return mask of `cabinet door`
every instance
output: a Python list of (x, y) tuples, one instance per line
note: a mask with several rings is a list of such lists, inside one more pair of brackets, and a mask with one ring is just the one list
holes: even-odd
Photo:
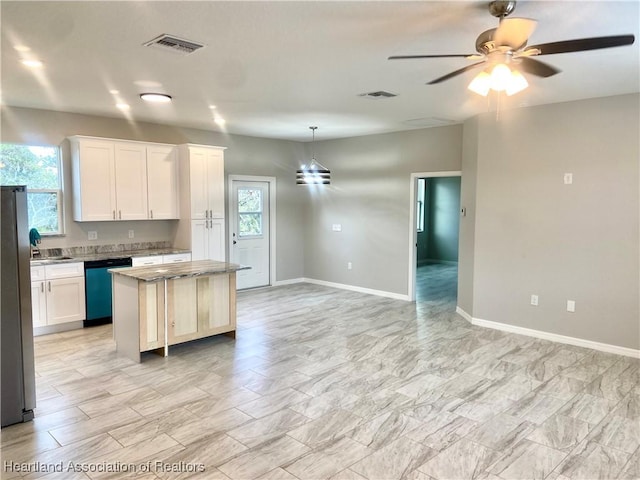
[(146, 282), (139, 282), (139, 311), (140, 333), (140, 352), (146, 351), (159, 348), (165, 346), (164, 315), (164, 282), (158, 282), (152, 283)]
[(189, 170), (190, 178), (191, 212), (191, 219), (203, 219), (208, 218), (208, 211), (209, 207), (208, 200), (208, 186), (209, 180), (207, 172), (207, 159), (209, 150), (200, 148), (189, 148)]
[(225, 217), (224, 206), (224, 163), (223, 152), (218, 150), (212, 150), (208, 152), (207, 159), (208, 193), (208, 207), (210, 211), (210, 218), (218, 219)]
[(168, 299), (167, 310), (168, 315), (167, 324), (167, 336), (169, 345), (192, 340), (200, 337), (198, 325), (200, 313), (198, 285), (201, 279), (198, 277), (187, 277), (168, 281), (167, 290)]
[(224, 219), (209, 220), (208, 237), (208, 259), (220, 261), (225, 261), (226, 256), (225, 247), (225, 228)]
[(147, 197), (147, 176), (146, 145), (130, 143), (115, 143), (115, 161), (117, 220), (143, 220), (148, 218)]
[(47, 324), (50, 325), (81, 320), (85, 320), (85, 288), (84, 277), (73, 277), (50, 280), (47, 280), (46, 297)]
[(116, 192), (115, 181), (114, 148), (114, 142), (94, 140), (79, 140), (77, 152), (77, 157), (74, 161), (74, 221), (99, 221), (114, 220), (116, 213)]
[(191, 248), (192, 252), (191, 255), (193, 261), (208, 259), (209, 241), (209, 230), (208, 228), (209, 220), (201, 219), (203, 220), (192, 220), (191, 225)]
[(176, 147), (160, 146), (147, 146), (147, 178), (149, 219), (175, 219), (179, 218), (178, 211), (178, 174), (177, 151)]
[[(198, 288), (200, 288), (198, 308), (200, 315), (199, 331), (202, 336), (207, 336), (229, 331), (235, 329), (235, 275), (225, 274), (219, 274), (202, 278)], [(230, 276), (233, 276), (233, 286), (230, 282)]]
[(32, 313), (33, 327), (42, 327), (47, 325), (46, 308), (45, 281), (39, 281), (35, 282), (32, 282), (31, 287), (32, 309)]

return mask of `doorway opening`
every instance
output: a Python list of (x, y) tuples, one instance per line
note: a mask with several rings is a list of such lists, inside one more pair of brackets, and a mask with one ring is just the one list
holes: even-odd
[(276, 182), (274, 177), (229, 175), (229, 257), (231, 262), (249, 266), (251, 269), (238, 271), (236, 275), (237, 290), (270, 286), (275, 282), (275, 259), (276, 191)]
[(449, 171), (447, 172), (424, 172), (411, 174), (411, 190), (409, 268), (409, 287), (408, 296), (411, 301), (451, 304), (455, 308), (457, 297), (459, 227), (461, 171)]

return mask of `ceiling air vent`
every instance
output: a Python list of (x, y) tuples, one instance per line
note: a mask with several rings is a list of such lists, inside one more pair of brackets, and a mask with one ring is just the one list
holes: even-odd
[(375, 92), (363, 93), (358, 95), (365, 98), (374, 99), (378, 99), (391, 98), (396, 96), (398, 95), (385, 91), (373, 91)]
[(185, 54), (190, 54), (204, 46), (205, 45), (179, 38), (175, 36), (167, 34), (163, 34), (143, 44), (145, 46), (153, 47), (171, 51), (175, 53)]

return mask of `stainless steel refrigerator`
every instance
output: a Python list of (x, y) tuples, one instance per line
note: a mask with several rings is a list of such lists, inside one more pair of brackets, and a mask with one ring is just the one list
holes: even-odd
[(30, 260), (26, 190), (26, 186), (2, 186), (0, 202), (1, 213), (0, 222), (1, 251), (0, 256), (0, 342), (1, 346), (0, 363), (0, 397), (1, 423), (2, 427), (16, 423), (29, 421), (33, 419), (35, 404), (35, 386), (34, 353), (31, 301)]

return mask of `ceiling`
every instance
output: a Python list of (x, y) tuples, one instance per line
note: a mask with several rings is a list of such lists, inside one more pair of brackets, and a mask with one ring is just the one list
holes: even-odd
[[(496, 107), (497, 98), (485, 99), (465, 89), (475, 74), (471, 71), (435, 86), (425, 83), (469, 63), (465, 58), (387, 61), (389, 55), (473, 53), (478, 33), (497, 26), (497, 19), (488, 14), (487, 2), (444, 1), (402, 2), (313, 2), (121, 1), (41, 2), (1, 1), (2, 104), (99, 115), (262, 137), (306, 141), (311, 139), (310, 125), (318, 126), (316, 139), (320, 140), (404, 130), (458, 122)], [(640, 88), (640, 41), (631, 46), (543, 57), (545, 61), (563, 72), (547, 79), (527, 76), (531, 87), (519, 94), (501, 99), (500, 108), (511, 108), (638, 92)], [(633, 33), (638, 39), (640, 22), (639, 1), (520, 1), (511, 16), (533, 18), (539, 22), (529, 44), (588, 37)], [(142, 45), (164, 33), (206, 44), (204, 48), (186, 56)], [(171, 105), (145, 105), (137, 95), (146, 91), (166, 92), (174, 97)], [(19, 61), (30, 56), (45, 62), (42, 69), (27, 69)], [(381, 90), (397, 94), (395, 98), (369, 99), (358, 95)], [(131, 105), (125, 113), (114, 106), (118, 101)], [(227, 121), (223, 127), (213, 122), (214, 113)], [(19, 52), (15, 46), (27, 46), (31, 51)]]

